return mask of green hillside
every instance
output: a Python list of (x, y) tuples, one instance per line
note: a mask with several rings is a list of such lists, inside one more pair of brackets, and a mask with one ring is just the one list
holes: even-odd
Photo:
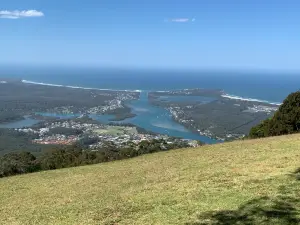
[(298, 224), (300, 206), (298, 202), (300, 198), (300, 183), (295, 172), (300, 165), (300, 135), (291, 135), (261, 139), (240, 141), (201, 147), (197, 149), (184, 149), (145, 155), (131, 159), (95, 165), (42, 172), (0, 179), (0, 224), (53, 224), (58, 225), (73, 224), (191, 224)]

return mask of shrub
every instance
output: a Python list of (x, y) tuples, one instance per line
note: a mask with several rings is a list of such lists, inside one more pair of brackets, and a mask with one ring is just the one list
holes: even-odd
[(292, 93), (287, 97), (272, 118), (264, 121), (251, 129), (249, 135), (250, 138), (257, 138), (282, 135), (296, 133), (300, 131), (300, 91)]
[(0, 177), (8, 176), (13, 175), (34, 172), (40, 170), (40, 166), (37, 162), (35, 156), (28, 152), (23, 152), (19, 153), (10, 153), (0, 157)]

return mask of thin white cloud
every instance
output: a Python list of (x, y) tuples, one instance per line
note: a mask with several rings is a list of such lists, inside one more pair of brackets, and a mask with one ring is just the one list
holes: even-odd
[(2, 10), (1, 12), (0, 10), (0, 18), (5, 19), (15, 19), (33, 17), (40, 17), (44, 16), (44, 13), (40, 11), (34, 10), (25, 10), (21, 11), (17, 10), (11, 11), (6, 10)]
[(196, 19), (195, 18), (189, 19), (191, 18), (174, 18), (170, 19), (166, 19), (165, 22), (169, 22), (180, 23), (195, 22)]

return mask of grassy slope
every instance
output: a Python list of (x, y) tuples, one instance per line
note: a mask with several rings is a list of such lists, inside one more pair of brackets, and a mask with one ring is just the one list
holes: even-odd
[(235, 209), (249, 200), (262, 196), (276, 196), (281, 185), (295, 185), (296, 180), (287, 175), (300, 166), (299, 158), (300, 154), (300, 135), (287, 136), (257, 140), (243, 141), (207, 146), (196, 149), (179, 150), (147, 155), (132, 159), (90, 166), (58, 170), (0, 179), (0, 224), (161, 224), (183, 224), (189, 222), (195, 222), (200, 213), (212, 210)]

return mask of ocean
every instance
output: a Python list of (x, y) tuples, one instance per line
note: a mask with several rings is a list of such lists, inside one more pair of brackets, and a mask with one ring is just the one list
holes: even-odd
[(285, 97), (291, 92), (299, 90), (300, 86), (300, 74), (279, 73), (275, 74), (268, 73), (234, 72), (220, 72), (202, 71), (198, 72), (182, 71), (144, 70), (99, 69), (69, 68), (36, 68), (32, 67), (8, 68), (0, 68), (0, 77), (13, 77), (35, 82), (83, 87), (107, 89), (130, 90), (167, 90), (197, 88), (222, 89), (228, 94), (245, 98), (251, 98), (273, 102), (282, 102)]
[[(147, 100), (147, 92), (154, 90), (159, 91), (163, 91), (181, 89), (202, 88), (213, 89), (221, 89), (225, 92), (227, 97), (248, 100), (267, 102), (279, 105), (289, 93), (299, 90), (300, 82), (300, 74), (279, 74), (261, 73), (239, 72), (220, 72), (202, 71), (198, 72), (180, 71), (137, 70), (105, 69), (85, 69), (81, 68), (77, 69), (65, 68), (10, 68), (0, 70), (0, 77), (9, 78), (17, 78), (21, 79), (25, 82), (46, 85), (59, 85), (71, 87), (76, 87), (121, 90), (138, 90), (142, 93), (140, 99), (132, 102), (128, 105), (137, 116), (126, 120), (124, 122), (132, 123), (151, 131), (189, 139), (196, 139), (208, 143), (215, 143), (216, 140), (190, 132), (181, 125), (173, 121), (170, 114), (167, 110), (155, 107), (149, 104)], [(98, 118), (102, 123), (106, 118)]]

